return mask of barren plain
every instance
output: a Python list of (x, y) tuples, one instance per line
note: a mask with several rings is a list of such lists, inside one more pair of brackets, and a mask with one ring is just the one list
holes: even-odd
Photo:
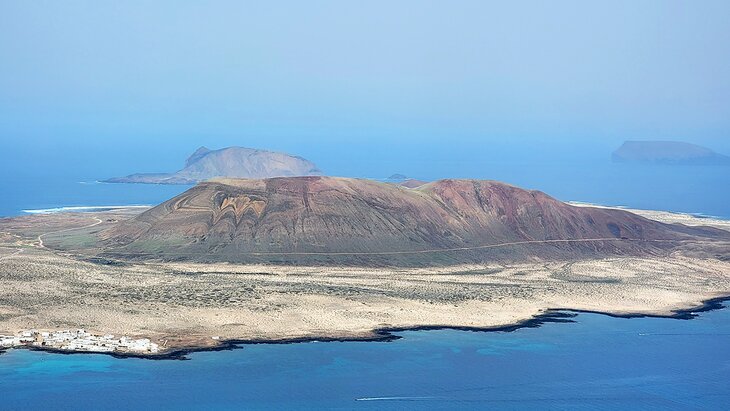
[[(46, 247), (60, 238), (83, 245), (89, 233), (134, 215), (140, 210), (120, 210), (96, 213), (64, 213), (0, 219), (0, 334), (33, 328), (43, 330), (84, 328), (93, 332), (148, 337), (158, 342), (167, 351), (212, 347), (230, 340), (364, 339), (377, 338), (379, 330), (425, 327), (493, 328), (527, 321), (552, 309), (590, 310), (614, 314), (672, 315), (674, 311), (698, 306), (709, 299), (730, 295), (730, 261), (678, 251), (655, 257), (620, 257), (594, 260), (550, 261), (516, 264), (475, 264), (433, 268), (373, 268), (179, 263), (169, 262), (128, 262), (99, 258), (88, 252), (59, 252)], [(727, 250), (730, 244), (713, 242), (712, 247)], [(663, 222), (671, 222), (671, 214), (663, 213)], [(704, 225), (712, 225), (714, 220), (702, 219)], [(685, 223), (688, 216), (676, 215)]]

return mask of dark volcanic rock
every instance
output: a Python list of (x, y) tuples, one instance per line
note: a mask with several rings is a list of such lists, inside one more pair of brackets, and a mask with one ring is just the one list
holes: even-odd
[(105, 182), (116, 183), (180, 184), (192, 184), (212, 178), (219, 177), (251, 178), (255, 179), (277, 177), (321, 175), (320, 171), (315, 164), (303, 158), (282, 153), (238, 147), (231, 147), (218, 150), (210, 150), (205, 147), (201, 147), (192, 154), (186, 161), (183, 169), (175, 173), (141, 173), (105, 180)]
[(655, 164), (676, 165), (730, 165), (730, 157), (719, 154), (707, 148), (692, 144), (683, 142), (663, 141), (626, 141), (623, 145), (612, 154), (612, 161), (620, 163)]
[(730, 236), (726, 231), (664, 224), (621, 210), (569, 206), (539, 191), (530, 191), (494, 181), (468, 180), (441, 180), (414, 189), (368, 180), (322, 177), (299, 177), (258, 180), (220, 179), (205, 182), (127, 222), (121, 223), (100, 233), (101, 246), (109, 257), (157, 258), (203, 261), (338, 264), (389, 264), (404, 265), (449, 264), (489, 260), (510, 261), (593, 256), (657, 254), (671, 247), (681, 240)]

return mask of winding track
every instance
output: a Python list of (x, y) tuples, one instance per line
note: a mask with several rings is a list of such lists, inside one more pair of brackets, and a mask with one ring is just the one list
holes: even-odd
[[(354, 256), (400, 255), (423, 254), (464, 251), (497, 248), (521, 245), (540, 244), (578, 243), (583, 242), (588, 243), (605, 241), (620, 242), (624, 241), (639, 242), (658, 242), (662, 243), (673, 242), (679, 242), (679, 240), (667, 239), (637, 239), (606, 237), (607, 238), (573, 239), (530, 240), (466, 247), (435, 249), (368, 252), (283, 252), (254, 252), (238, 253), (242, 255), (259, 256)], [(86, 226), (70, 228), (44, 233), (37, 237), (39, 247), (48, 249), (43, 242), (43, 237), (53, 234), (89, 228), (104, 222), (96, 216), (92, 216), (95, 222)], [(119, 255), (153, 255), (158, 256), (158, 254), (142, 252), (111, 251), (111, 253)], [(169, 255), (179, 255), (202, 254), (202, 253), (181, 252), (179, 253), (165, 253)]]
[[(247, 252), (237, 253), (241, 255), (262, 256), (300, 255), (302, 256), (313, 255), (356, 256), (383, 255), (393, 255), (424, 254), (444, 252), (464, 251), (504, 247), (509, 246), (531, 244), (568, 243), (579, 242), (621, 241), (646, 242), (680, 242), (680, 240), (668, 239), (633, 239), (609, 237), (610, 238), (576, 239), (534, 240), (529, 240), (485, 245), (469, 247), (464, 247), (437, 249), (393, 251), (371, 252)], [(154, 255), (159, 256), (159, 254), (140, 252), (109, 251), (110, 253), (120, 255)], [(169, 252), (165, 255), (179, 255), (202, 254), (204, 253), (185, 252), (173, 253)]]
[(38, 247), (42, 248), (46, 248), (43, 242), (43, 237), (52, 234), (56, 234), (70, 231), (75, 230), (79, 230), (89, 228), (103, 223), (103, 220), (98, 218), (99, 217), (92, 216), (93, 220), (97, 220), (93, 223), (85, 226), (69, 228), (45, 233), (38, 235), (37, 239), (38, 243)]

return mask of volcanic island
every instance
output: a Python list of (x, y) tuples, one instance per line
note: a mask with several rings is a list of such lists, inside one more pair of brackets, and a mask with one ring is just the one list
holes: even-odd
[(730, 222), (657, 211), (627, 210), (562, 202), (541, 192), (487, 180), (441, 180), (412, 187), (363, 179), (303, 176), (260, 179), (210, 179), (153, 208), (116, 208), (102, 211), (40, 214), (0, 219), (0, 336), (0, 349), (18, 346), (67, 352), (99, 352), (155, 358), (179, 358), (188, 351), (229, 348), (242, 342), (286, 342), (320, 340), (384, 340), (397, 338), (392, 332), (408, 329), (448, 328), (507, 331), (548, 321), (570, 321), (566, 310), (599, 312), (617, 316), (692, 317), (692, 311), (710, 308), (730, 294)]

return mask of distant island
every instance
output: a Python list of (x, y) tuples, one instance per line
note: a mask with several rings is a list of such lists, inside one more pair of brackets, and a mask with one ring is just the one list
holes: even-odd
[(404, 181), (410, 178), (404, 174), (396, 173), (388, 177), (385, 181), (390, 182), (396, 182), (396, 183)]
[(253, 178), (255, 179), (277, 177), (321, 175), (321, 172), (315, 164), (301, 157), (278, 152), (240, 147), (229, 147), (217, 150), (211, 150), (205, 147), (200, 147), (186, 160), (184, 168), (174, 173), (139, 173), (121, 177), (112, 178), (102, 181), (108, 183), (135, 183), (158, 184), (194, 184), (215, 177)]
[(708, 148), (693, 144), (684, 142), (670, 141), (627, 141), (619, 148), (613, 152), (612, 157), (613, 162), (620, 163), (650, 164), (669, 165), (730, 165), (730, 157), (715, 152)]

